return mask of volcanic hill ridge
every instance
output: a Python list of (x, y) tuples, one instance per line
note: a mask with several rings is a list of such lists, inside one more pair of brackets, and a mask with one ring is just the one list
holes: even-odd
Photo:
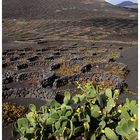
[(127, 10), (112, 5), (108, 3), (103, 0), (3, 0), (3, 18), (12, 18), (16, 19), (17, 18), (36, 19), (50, 19), (65, 20), (69, 19), (72, 20), (85, 19), (93, 17), (114, 17), (118, 18), (120, 17), (125, 18), (132, 17), (136, 17), (137, 15), (135, 12), (133, 16), (133, 14)]

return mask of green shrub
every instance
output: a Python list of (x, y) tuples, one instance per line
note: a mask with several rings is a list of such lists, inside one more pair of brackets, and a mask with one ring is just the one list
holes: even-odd
[(130, 101), (126, 98), (126, 103), (123, 105), (115, 105), (119, 95), (119, 90), (114, 90), (108, 89), (99, 93), (95, 89), (90, 83), (83, 86), (79, 85), (78, 88), (82, 89), (84, 94), (78, 94), (73, 97), (70, 96), (71, 93), (65, 92), (64, 97), (62, 105), (54, 99), (50, 101), (49, 106), (42, 106), (39, 111), (36, 111), (36, 107), (33, 104), (29, 106), (31, 111), (23, 118), (18, 119), (14, 126), (14, 135), (20, 134), (20, 140), (43, 140), (54, 136), (58, 138), (62, 137), (66, 140), (70, 139), (74, 139), (77, 137), (82, 137), (87, 140), (94, 140), (98, 139), (105, 140), (119, 140), (136, 139), (138, 132), (138, 106), (134, 100)]

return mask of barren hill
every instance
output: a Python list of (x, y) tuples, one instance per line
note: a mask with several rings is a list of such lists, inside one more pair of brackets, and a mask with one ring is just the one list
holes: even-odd
[(134, 13), (132, 13), (123, 9), (116, 7), (107, 3), (103, 0), (3, 0), (3, 18), (29, 18), (34, 19), (38, 18), (51, 19), (74, 19), (74, 20), (86, 18), (97, 17), (107, 17), (105, 16), (112, 17), (124, 17), (122, 18), (130, 17), (134, 17), (138, 14)]

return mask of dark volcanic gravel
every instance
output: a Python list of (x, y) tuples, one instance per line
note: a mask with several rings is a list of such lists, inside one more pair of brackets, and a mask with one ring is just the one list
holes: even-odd
[(138, 93), (138, 47), (132, 47), (134, 48), (129, 48), (122, 50), (121, 55), (122, 57), (119, 58), (118, 61), (123, 63), (127, 65), (129, 70), (130, 70), (130, 72), (126, 80), (126, 81), (128, 84), (129, 89), (134, 92)]
[[(76, 81), (83, 82), (91, 81), (94, 83), (111, 87), (116, 87), (122, 89), (124, 84), (128, 84), (131, 90), (137, 92), (137, 49), (132, 52), (124, 48), (134, 47), (136, 48), (137, 44), (137, 30), (138, 28), (137, 11), (117, 7), (105, 2), (104, 0), (27, 0), (3, 0), (3, 54), (2, 58), (3, 76), (3, 100), (8, 99), (22, 98), (47, 99), (54, 98), (57, 93), (62, 93), (66, 90), (71, 91), (73, 95), (77, 92), (76, 85)], [(118, 59), (121, 63), (115, 61), (120, 55), (121, 51), (123, 58)], [(130, 72), (128, 76), (128, 68)]]

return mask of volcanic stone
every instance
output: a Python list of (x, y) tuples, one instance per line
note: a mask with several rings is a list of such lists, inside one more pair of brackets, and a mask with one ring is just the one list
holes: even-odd
[(32, 62), (33, 61), (35, 61), (39, 59), (39, 57), (37, 56), (32, 57), (27, 59)]
[(65, 85), (68, 84), (68, 77), (61, 77), (63, 78), (56, 79), (53, 85), (55, 85), (53, 86), (57, 88)]
[(60, 68), (61, 65), (59, 63), (55, 63), (57, 64), (53, 64), (51, 67), (51, 70), (55, 70)]
[(115, 62), (115, 59), (114, 58), (110, 58), (109, 61), (110, 62)]
[(50, 75), (46, 80), (45, 78), (42, 82), (41, 80), (41, 84), (43, 88), (52, 87), (54, 82), (54, 81), (59, 77), (55, 75), (57, 74), (52, 74), (54, 75)]
[(28, 68), (28, 64), (22, 64), (17, 66), (18, 70), (24, 69)]
[(19, 57), (14, 57), (9, 59), (11, 60), (9, 61), (15, 61), (19, 59)]
[(93, 53), (93, 55), (97, 55), (97, 53)]
[(30, 51), (33, 49), (31, 48), (27, 48), (29, 47), (25, 48), (24, 47), (24, 51), (27, 51), (25, 52)]
[(87, 64), (85, 65), (81, 68), (81, 72), (84, 73), (90, 71), (92, 67), (91, 64)]
[(47, 51), (49, 49), (47, 48), (43, 48), (42, 51), (43, 52)]
[(28, 76), (28, 74), (26, 73), (22, 73), (18, 75), (18, 80), (22, 81), (23, 80), (27, 80)]
[(50, 56), (44, 59), (48, 60), (54, 60), (54, 57), (52, 56)]
[(25, 55), (25, 53), (21, 53), (18, 55), (23, 56)]
[(55, 52), (52, 54), (56, 55), (60, 55), (60, 52)]
[(9, 76), (11, 77), (7, 77), (3, 80), (3, 84), (8, 84), (13, 82), (13, 77)]
[(123, 48), (124, 47), (120, 47), (119, 50), (122, 50)]
[(7, 53), (7, 51), (5, 51), (1, 54), (4, 55), (8, 54)]
[(8, 66), (7, 63), (5, 63), (1, 65), (3, 66), (1, 67), (6, 68)]

